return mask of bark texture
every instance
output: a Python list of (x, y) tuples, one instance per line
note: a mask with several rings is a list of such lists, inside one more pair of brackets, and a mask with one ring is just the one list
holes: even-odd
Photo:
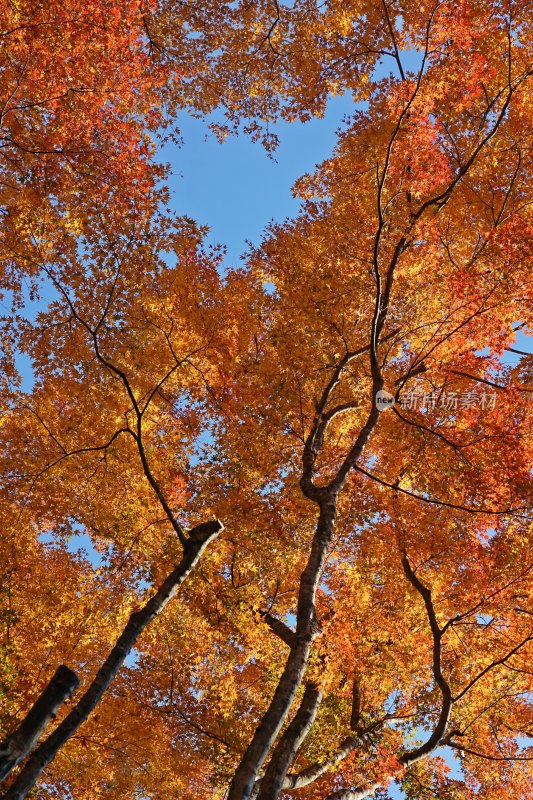
[(323, 694), (322, 688), (310, 683), (306, 687), (299, 709), (278, 742), (264, 776), (259, 783), (259, 789), (256, 796), (258, 800), (277, 800), (284, 785), (285, 778), (288, 770), (297, 753), (308, 734), (314, 722)]
[(54, 717), (60, 707), (73, 693), (79, 686), (79, 680), (74, 672), (64, 665), (60, 665), (52, 678), (20, 725), (0, 746), (0, 781), (1, 783), (35, 746), (43, 731)]

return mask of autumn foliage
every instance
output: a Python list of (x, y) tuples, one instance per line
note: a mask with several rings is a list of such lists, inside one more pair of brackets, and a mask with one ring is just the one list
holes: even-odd
[[(81, 683), (1, 785), (2, 797), (183, 800), (356, 800), (393, 797), (398, 785), (409, 800), (528, 800), (533, 794), (531, 701), (533, 640), (531, 486), (533, 361), (515, 342), (532, 325), (532, 11), (525, 2), (421, 0), (174, 3), (166, 0), (4, 1), (0, 9), (0, 242), (2, 302), (0, 616), (0, 768), (16, 755), (13, 736), (61, 663), (73, 670)], [(182, 112), (208, 118), (219, 138), (240, 133), (275, 151), (271, 123), (322, 116), (329, 96), (348, 92), (356, 104), (330, 157), (294, 185), (302, 206), (296, 218), (271, 225), (242, 266), (223, 271), (221, 250), (205, 245), (206, 229), (169, 209), (170, 169), (159, 156), (164, 141), (178, 138)], [(375, 397), (385, 390), (395, 406), (381, 411)], [(32, 388), (21, 382), (22, 363), (32, 364)]]

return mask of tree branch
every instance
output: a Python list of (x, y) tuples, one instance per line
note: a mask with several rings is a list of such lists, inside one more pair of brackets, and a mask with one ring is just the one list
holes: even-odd
[(110, 653), (86, 691), (76, 705), (55, 730), (32, 754), (11, 787), (6, 791), (0, 800), (23, 800), (34, 786), (45, 768), (55, 757), (58, 751), (88, 718), (112, 682), (143, 631), (164, 609), (193, 569), (206, 547), (224, 529), (219, 519), (199, 524), (189, 532), (181, 561), (167, 577), (155, 594), (140, 610), (132, 613), (127, 624)]
[(79, 680), (74, 672), (64, 665), (60, 665), (52, 678), (17, 729), (0, 744), (0, 784), (35, 746), (43, 731), (55, 716), (60, 707), (73, 693), (79, 686)]
[(446, 745), (449, 747), (462, 753), (464, 752), (482, 759), (493, 761), (504, 761), (508, 762), (527, 761), (533, 761), (533, 756), (494, 756), (471, 749), (461, 744), (457, 744), (447, 740)]
[(420, 595), (423, 600), (433, 639), (433, 664), (432, 669), (435, 682), (439, 688), (442, 698), (442, 704), (438, 720), (433, 731), (424, 744), (411, 751), (406, 751), (399, 759), (400, 763), (406, 766), (418, 760), (432, 751), (439, 743), (444, 734), (453, 702), (452, 692), (449, 684), (442, 672), (441, 658), (442, 652), (441, 644), (443, 631), (439, 625), (433, 605), (431, 590), (422, 583), (411, 566), (404, 549), (401, 561), (407, 579)]
[(264, 776), (258, 783), (257, 800), (276, 800), (284, 787), (286, 775), (289, 767), (313, 725), (323, 694), (323, 687), (319, 687), (313, 683), (308, 683), (305, 690), (300, 706), (296, 714), (279, 741), (274, 751)]
[(273, 633), (277, 636), (290, 647), (294, 646), (296, 634), (290, 627), (269, 612), (262, 610), (258, 610), (257, 612), (267, 624)]
[(514, 509), (511, 508), (498, 510), (494, 509), (476, 509), (458, 504), (454, 504), (443, 500), (432, 498), (427, 498), (423, 496), (402, 488), (396, 484), (392, 484), (367, 471), (360, 467), (356, 466), (353, 468), (367, 477), (386, 487), (404, 494), (422, 502), (435, 505), (439, 505), (469, 512), (469, 513), (493, 515), (498, 515), (515, 514), (519, 511), (527, 510), (526, 507)]
[(466, 685), (467, 686), (452, 698), (454, 703), (461, 699), (477, 682), (496, 667), (504, 664), (526, 644), (530, 641), (533, 641), (533, 633), (530, 632), (527, 636), (504, 656), (502, 658), (494, 660)]

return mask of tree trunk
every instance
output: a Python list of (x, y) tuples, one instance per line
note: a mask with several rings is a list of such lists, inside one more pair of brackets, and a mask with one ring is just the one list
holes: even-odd
[(20, 725), (0, 746), (0, 783), (4, 780), (23, 758), (33, 749), (45, 728), (55, 716), (57, 711), (67, 698), (71, 696), (78, 687), (80, 681), (74, 672), (64, 665), (60, 665), (52, 678)]
[(106, 660), (97, 673), (92, 683), (73, 709), (54, 731), (32, 754), (11, 787), (6, 791), (1, 800), (23, 800), (34, 785), (43, 771), (54, 758), (59, 750), (85, 721), (101, 699), (134, 646), (140, 634), (154, 618), (162, 612), (196, 564), (207, 545), (224, 528), (220, 521), (216, 520), (199, 525), (190, 531), (181, 561), (165, 580), (154, 596), (145, 605), (140, 611), (132, 613), (126, 626)]
[(315, 597), (333, 532), (336, 509), (336, 495), (332, 493), (321, 500), (319, 517), (308, 562), (301, 576), (298, 600), (298, 609), (295, 641), (269, 707), (263, 716), (233, 778), (227, 800), (249, 800), (259, 772), (273, 745), (289, 712), (306, 670), (312, 643), (316, 633)]
[(279, 741), (276, 747), (264, 776), (260, 781), (256, 800), (277, 800), (281, 792), (287, 772), (297, 753), (313, 725), (323, 694), (323, 690), (310, 682), (306, 687), (299, 709)]

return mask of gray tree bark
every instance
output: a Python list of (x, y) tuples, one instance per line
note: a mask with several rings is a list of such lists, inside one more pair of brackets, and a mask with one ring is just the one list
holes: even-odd
[(323, 689), (310, 682), (306, 687), (299, 709), (281, 737), (274, 751), (264, 776), (259, 783), (259, 788), (256, 796), (258, 800), (277, 800), (284, 785), (286, 775), (291, 764), (314, 723), (323, 693)]
[(22, 722), (13, 733), (6, 738), (0, 747), (0, 781), (1, 783), (35, 746), (45, 728), (55, 716), (60, 707), (73, 693), (79, 686), (79, 680), (74, 672), (64, 665), (60, 665), (51, 679)]

